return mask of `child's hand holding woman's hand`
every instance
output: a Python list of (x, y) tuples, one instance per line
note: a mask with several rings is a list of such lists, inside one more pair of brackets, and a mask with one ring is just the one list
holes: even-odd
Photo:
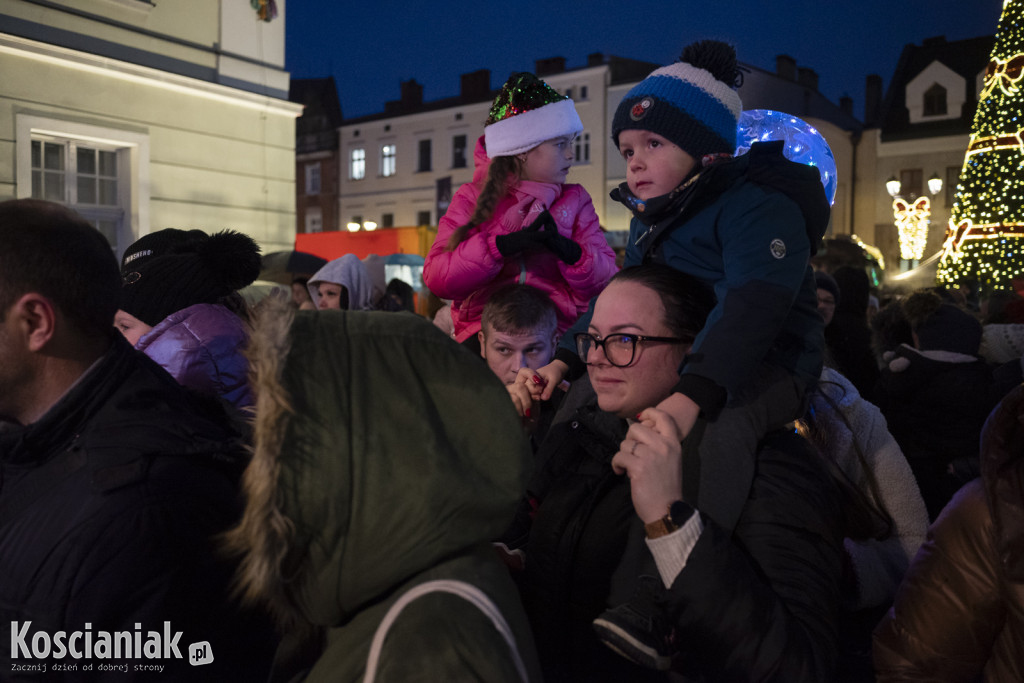
[(553, 360), (552, 362), (536, 370), (528, 368), (521, 368), (516, 379), (516, 383), (522, 382), (530, 387), (531, 395), (535, 396), (537, 400), (549, 400), (557, 387), (568, 391), (568, 382), (564, 381), (570, 367), (562, 360)]
[(645, 524), (653, 522), (663, 517), (671, 504), (682, 499), (682, 450), (680, 440), (676, 438), (677, 429), (672, 418), (666, 413), (656, 408), (648, 408), (641, 413), (642, 420), (632, 423), (611, 464), (616, 474), (626, 474), (630, 480), (631, 494), (635, 511)]
[[(700, 413), (700, 406), (686, 395), (679, 393), (674, 393), (658, 404), (657, 410), (665, 414), (670, 420), (671, 426), (675, 428), (677, 435), (677, 441), (682, 441), (691, 431)], [(653, 410), (648, 408), (640, 414), (640, 418), (644, 419), (648, 410)]]

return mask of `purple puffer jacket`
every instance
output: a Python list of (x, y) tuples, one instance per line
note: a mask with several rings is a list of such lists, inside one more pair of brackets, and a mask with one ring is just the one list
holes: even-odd
[(248, 337), (245, 323), (227, 308), (218, 304), (197, 304), (171, 314), (138, 340), (134, 348), (143, 352), (166, 370), (182, 385), (204, 393), (217, 395), (238, 408), (250, 406), (254, 401), (248, 382), (248, 363), (243, 353)]
[[(498, 202), (491, 219), (470, 230), (465, 240), (453, 251), (447, 251), (447, 243), (452, 233), (471, 219), (478, 196), (486, 181), (490, 160), (485, 153), (482, 136), (476, 146), (474, 180), (461, 186), (455, 194), (445, 215), (441, 218), (436, 239), (427, 256), (423, 274), (424, 284), (440, 298), (453, 299), (452, 312), (455, 339), (460, 342), (480, 331), (482, 309), (492, 292), (504, 285), (517, 282), (534, 286), (548, 295), (558, 310), (558, 333), (567, 330), (587, 308), (591, 298), (600, 292), (617, 269), (614, 253), (603, 234), (590, 196), (582, 186), (573, 184), (555, 184), (521, 181)], [(495, 236), (516, 232), (531, 224), (545, 208), (550, 211), (561, 235), (575, 241), (583, 251), (576, 264), (568, 265), (546, 250), (527, 252), (505, 259), (495, 246)]]

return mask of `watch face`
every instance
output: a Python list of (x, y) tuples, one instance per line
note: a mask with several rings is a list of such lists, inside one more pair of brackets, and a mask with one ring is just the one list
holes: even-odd
[(676, 501), (670, 506), (669, 515), (673, 524), (680, 528), (691, 517), (694, 512), (694, 508), (688, 504), (682, 501)]

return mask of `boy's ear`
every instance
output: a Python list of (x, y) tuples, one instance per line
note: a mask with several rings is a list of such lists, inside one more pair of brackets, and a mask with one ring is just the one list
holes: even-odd
[(482, 358), (486, 358), (485, 348), (486, 342), (486, 337), (482, 328), (478, 333), (478, 340), (480, 347), (480, 354)]

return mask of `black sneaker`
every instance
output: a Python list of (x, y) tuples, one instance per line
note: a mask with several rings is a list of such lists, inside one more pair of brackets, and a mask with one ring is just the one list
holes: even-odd
[(661, 671), (669, 670), (674, 652), (671, 639), (671, 627), (663, 611), (660, 597), (663, 593), (659, 577), (641, 576), (633, 596), (630, 601), (604, 612), (593, 621), (593, 627), (599, 639), (607, 646), (625, 658), (643, 667)]

